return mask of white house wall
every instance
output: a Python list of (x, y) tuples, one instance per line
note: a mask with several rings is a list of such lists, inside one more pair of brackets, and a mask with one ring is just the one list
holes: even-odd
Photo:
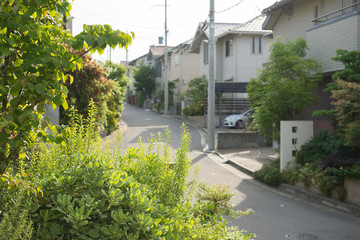
[(299, 1), (294, 1), (292, 9), (285, 9), (278, 20), (273, 30), (274, 38), (279, 37), (286, 39), (294, 40), (299, 36), (305, 37), (306, 29), (312, 25), (311, 20), (314, 19), (314, 11), (309, 11), (310, 8), (313, 9), (313, 7), (317, 1), (307, 0), (301, 0)]
[[(217, 80), (222, 81), (249, 82), (252, 78), (256, 78), (258, 72), (261, 68), (263, 63), (266, 62), (269, 56), (269, 46), (273, 39), (264, 37), (257, 35), (244, 35), (240, 36), (238, 35), (233, 37), (233, 55), (226, 57), (225, 54), (225, 43), (229, 38), (224, 39), (223, 41), (219, 41), (218, 48), (223, 49), (218, 51), (218, 76)], [(255, 53), (251, 53), (251, 41), (253, 36), (256, 38), (256, 49)], [(259, 37), (261, 37), (262, 45), (262, 50), (260, 54), (258, 51), (258, 42)]]

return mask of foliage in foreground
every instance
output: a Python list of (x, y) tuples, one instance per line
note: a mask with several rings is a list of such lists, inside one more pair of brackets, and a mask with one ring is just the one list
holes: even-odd
[(108, 25), (85, 25), (82, 32), (74, 36), (64, 29), (64, 19), (70, 16), (71, 5), (68, 1), (58, 0), (1, 0), (0, 5), (0, 107), (0, 175), (6, 171), (11, 161), (25, 157), (20, 152), (24, 146), (37, 137), (44, 137), (46, 132), (40, 132), (41, 126), (44, 122), (42, 116), (48, 106), (55, 108), (61, 106), (66, 109), (68, 105), (66, 101), (67, 90), (64, 84), (67, 80), (72, 81), (73, 79), (68, 73), (82, 68), (82, 61), (81, 56), (71, 53), (69, 48), (79, 51), (83, 49), (92, 53), (96, 51), (102, 54), (107, 45), (113, 48), (118, 47), (127, 47), (132, 41), (132, 36), (118, 30), (114, 30)]
[[(183, 127), (183, 135), (180, 148), (176, 151), (176, 156), (171, 156), (168, 145), (170, 137), (170, 131), (152, 137), (147, 144), (139, 142), (139, 148), (131, 148), (121, 153), (120, 136), (110, 143), (99, 141), (99, 134), (94, 123), (96, 114), (93, 107), (86, 120), (74, 113), (72, 117), (71, 126), (61, 133), (67, 135), (64, 141), (59, 144), (51, 143), (45, 144), (40, 142), (28, 151), (28, 159), (1, 176), (0, 182), (1, 194), (0, 209), (4, 210), (4, 203), (16, 199), (16, 192), (21, 188), (25, 189), (21, 197), (29, 201), (29, 205), (22, 205), (28, 216), (23, 217), (22, 211), (5, 211), (0, 214), (1, 227), (10, 225), (9, 219), (24, 219), (26, 232), (33, 235), (33, 239), (229, 239), (248, 239), (253, 235), (227, 227), (223, 215), (240, 216), (251, 212), (233, 212), (229, 203), (232, 195), (223, 187), (202, 187), (196, 204), (192, 203), (196, 184), (194, 180), (188, 181), (189, 161), (187, 156), (190, 138), (185, 127)], [(11, 239), (21, 239), (19, 235), (13, 234)], [(0, 228), (0, 236), (8, 231)], [(174, 166), (170, 167), (170, 159), (174, 159)]]

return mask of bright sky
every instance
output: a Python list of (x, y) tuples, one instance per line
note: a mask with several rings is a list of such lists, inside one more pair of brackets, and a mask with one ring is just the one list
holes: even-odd
[[(130, 61), (148, 53), (150, 45), (158, 45), (158, 37), (164, 37), (165, 27), (165, 0), (73, 0), (71, 14), (74, 17), (73, 22), (73, 35), (77, 34), (82, 31), (83, 24), (107, 24), (111, 25), (113, 29), (117, 29), (126, 32), (132, 31), (136, 34), (132, 44), (128, 49), (128, 60)], [(168, 40), (168, 46), (175, 46), (190, 39), (194, 36), (196, 30), (199, 23), (208, 19), (210, 4), (210, 0), (167, 0), (167, 12)], [(238, 23), (242, 23), (260, 14), (261, 10), (272, 5), (277, 0), (215, 0), (215, 22)], [(126, 53), (125, 49), (117, 49), (111, 51), (111, 60), (116, 63), (126, 60)], [(100, 57), (97, 53), (94, 57), (100, 60), (105, 61), (110, 59), (110, 51), (106, 50)]]

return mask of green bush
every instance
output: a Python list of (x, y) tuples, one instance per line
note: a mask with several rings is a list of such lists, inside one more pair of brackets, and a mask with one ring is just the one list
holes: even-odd
[(284, 182), (288, 183), (293, 185), (299, 181), (299, 177), (300, 167), (299, 165), (293, 166), (295, 167), (285, 169), (282, 173), (282, 178)]
[(349, 178), (356, 179), (360, 179), (360, 161), (358, 161), (358, 162), (354, 164), (351, 168), (348, 168), (344, 170), (344, 176)]
[[(226, 190), (217, 191), (216, 188), (202, 188), (203, 194), (198, 197), (196, 204), (192, 204), (196, 181), (187, 179), (190, 165), (187, 154), (190, 142), (190, 137), (184, 125), (181, 145), (174, 156), (170, 155), (169, 144), (171, 133), (167, 129), (163, 135), (159, 134), (151, 139), (148, 146), (140, 142), (138, 148), (131, 148), (121, 154), (120, 142), (110, 143), (99, 141), (99, 132), (95, 125), (96, 109), (91, 107), (87, 119), (83, 119), (75, 113), (71, 117), (71, 125), (64, 129), (54, 128), (53, 138), (60, 137), (58, 145), (51, 143), (34, 145), (27, 163), (22, 162), (18, 172), (9, 172), (0, 178), (1, 201), (0, 209), (3, 209), (4, 200), (8, 201), (14, 198), (16, 192), (21, 186), (25, 188), (24, 195), (32, 204), (25, 207), (33, 224), (35, 235), (34, 239), (192, 239), (249, 239), (253, 235), (233, 228), (226, 227), (225, 215), (235, 216), (248, 214), (250, 210), (245, 213), (232, 211), (229, 202), (232, 195)], [(17, 214), (12, 214), (12, 219), (17, 219)], [(173, 159), (173, 167), (170, 167), (170, 159)], [(0, 217), (0, 221), (6, 218)]]
[(32, 223), (29, 216), (30, 200), (25, 197), (24, 190), (23, 188), (20, 188), (18, 192), (14, 196), (13, 201), (9, 201), (3, 208), (0, 208), (0, 239), (23, 240), (28, 240), (32, 239), (33, 230)]
[(162, 204), (153, 193), (151, 186), (139, 183), (134, 177), (130, 176), (123, 170), (107, 159), (97, 158), (91, 156), (81, 160), (81, 164), (45, 177), (39, 181), (44, 197), (37, 195), (39, 217), (36, 222), (41, 227), (40, 239), (120, 239), (125, 237), (129, 239), (159, 239), (163, 238), (172, 239), (180, 239), (183, 233), (191, 230), (185, 220), (186, 204), (172, 207)]
[(296, 156), (296, 162), (303, 166), (307, 163), (316, 163), (323, 168), (330, 167), (340, 167), (344, 165), (349, 157), (353, 157), (357, 155), (358, 151), (356, 147), (351, 146), (347, 146), (344, 139), (336, 132), (329, 134), (325, 129), (302, 146)]
[(259, 170), (254, 173), (254, 177), (265, 183), (266, 183), (272, 186), (279, 186), (282, 181), (283, 181), (282, 178), (280, 171), (280, 159), (278, 158), (277, 160), (273, 161), (268, 165), (265, 165)]

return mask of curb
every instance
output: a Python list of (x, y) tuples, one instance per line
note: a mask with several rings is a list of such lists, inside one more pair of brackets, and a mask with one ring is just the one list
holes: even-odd
[[(355, 205), (343, 202), (338, 201), (321, 195), (316, 193), (313, 193), (304, 189), (288, 184), (282, 183), (278, 188), (282, 193), (289, 194), (304, 198), (305, 199), (312, 202), (340, 211), (350, 214), (356, 217), (360, 217), (360, 207)], [(223, 159), (231, 166), (240, 171), (254, 178), (254, 170), (250, 169), (247, 167), (232, 160), (227, 158), (220, 153), (216, 151), (214, 152)], [(264, 184), (266, 183), (261, 183)]]
[(360, 207), (356, 206), (355, 205), (342, 202), (329, 198), (327, 198), (321, 195), (307, 191), (307, 190), (299, 188), (295, 186), (287, 184), (280, 184), (279, 188), (281, 191), (296, 195), (322, 205), (344, 212), (354, 215), (356, 217), (360, 217)]
[(244, 165), (243, 165), (232, 160), (227, 158), (222, 154), (217, 151), (214, 152), (221, 158), (224, 159), (226, 163), (240, 171), (252, 177), (254, 177), (254, 170), (250, 169)]

